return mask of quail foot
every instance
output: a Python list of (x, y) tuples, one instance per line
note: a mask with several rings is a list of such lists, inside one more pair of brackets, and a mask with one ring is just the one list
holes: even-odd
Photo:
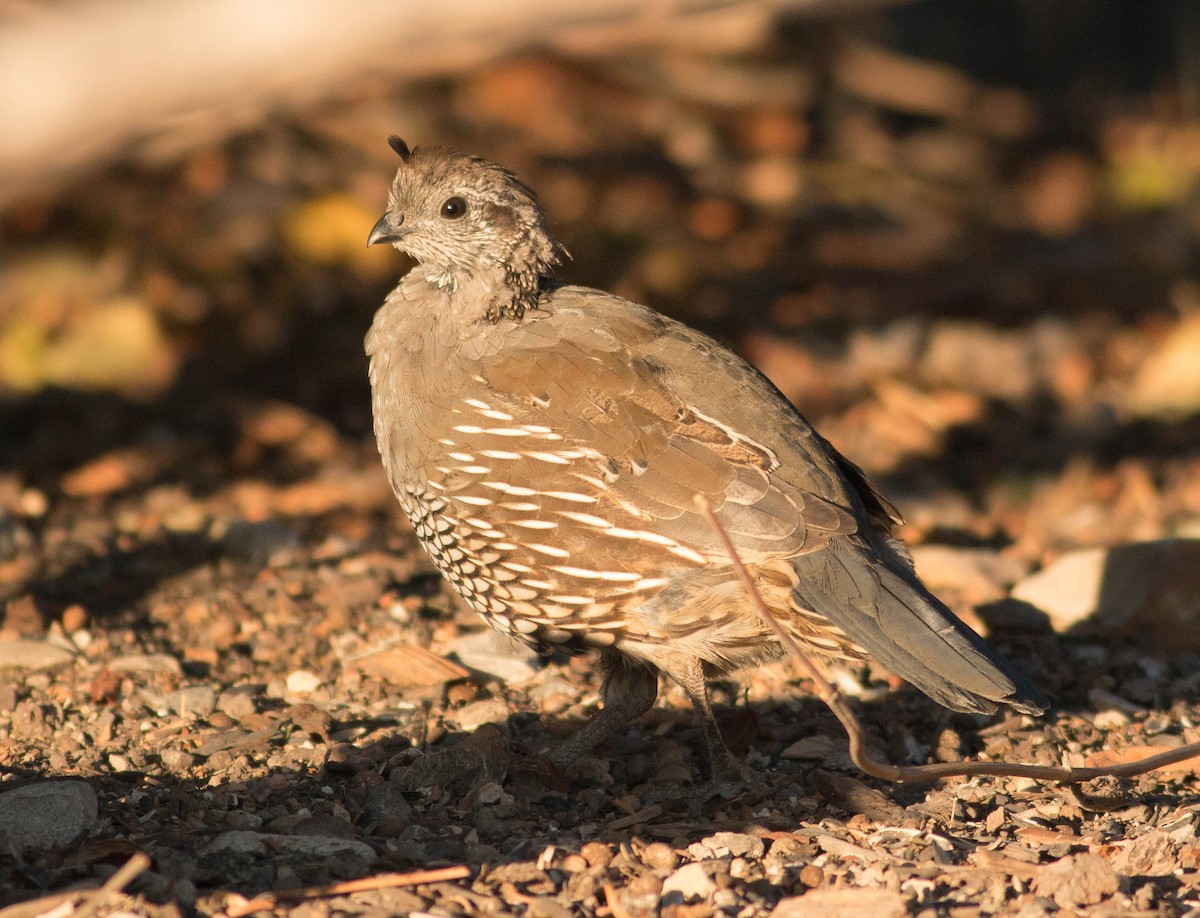
[(417, 260), (379, 309), (366, 339), (377, 445), (393, 489), (429, 556), (448, 582), (493, 628), (540, 649), (596, 650), (603, 673), (601, 711), (549, 754), (561, 768), (653, 706), (661, 671), (683, 686), (699, 715), (712, 771), (722, 777), (741, 772), (722, 741), (708, 701), (706, 679), (775, 658), (783, 651), (741, 587), (726, 551), (694, 500), (702, 494), (730, 536), (774, 614), (805, 649), (826, 659), (875, 659), (941, 704), (959, 712), (991, 712), (1001, 705), (1036, 714), (1045, 707), (1036, 689), (920, 583), (906, 550), (891, 534), (900, 516), (855, 465), (840, 455), (756, 369), (708, 337), (640, 305), (598, 290), (556, 284), (550, 276), (565, 256), (531, 190), (499, 164), (436, 147), (411, 148), (395, 136), (389, 142), (401, 160), (384, 214), (370, 233), (369, 244), (390, 243)]

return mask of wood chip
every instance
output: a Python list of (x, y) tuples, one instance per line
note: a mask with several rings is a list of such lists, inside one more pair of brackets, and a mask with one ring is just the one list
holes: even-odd
[(352, 666), (363, 674), (380, 678), (392, 685), (402, 688), (422, 688), (467, 678), (470, 674), (465, 668), (419, 645), (400, 646), (368, 654), (353, 661)]

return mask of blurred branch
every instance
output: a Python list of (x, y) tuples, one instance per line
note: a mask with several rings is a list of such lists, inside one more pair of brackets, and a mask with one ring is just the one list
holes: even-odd
[(350, 80), (374, 74), (413, 78), (464, 71), (508, 53), (541, 46), (583, 56), (632, 47), (685, 47), (724, 50), (751, 47), (765, 36), (779, 13), (815, 15), (889, 5), (902, 0), (598, 0), (579, 5), (540, 0), (445, 0), (439, 4), (364, 0), (349, 6), (327, 0), (127, 0), (94, 2), (67, 5), (29, 4), (6, 7), (0, 19), (0, 178), (0, 206), (29, 193), (46, 194), (87, 167), (138, 151), (173, 156), (257, 122), (269, 109), (307, 104), (333, 95)]

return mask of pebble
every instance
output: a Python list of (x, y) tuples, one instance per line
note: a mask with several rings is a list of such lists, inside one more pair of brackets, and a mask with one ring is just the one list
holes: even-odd
[(230, 689), (221, 693), (216, 700), (216, 709), (227, 715), (235, 721), (241, 721), (256, 712), (257, 708), (252, 694), (241, 687)]
[(369, 845), (355, 840), (316, 835), (285, 835), (238, 829), (225, 832), (213, 839), (204, 849), (205, 856), (231, 855), (237, 857), (280, 855), (321, 860), (337, 860), (340, 874), (355, 875), (365, 873), (377, 859), (376, 853)]
[(580, 854), (591, 867), (607, 867), (613, 858), (612, 848), (601, 842), (588, 842), (581, 847)]
[(672, 893), (676, 894), (676, 901), (686, 901), (698, 899), (708, 899), (717, 889), (716, 885), (706, 872), (701, 863), (690, 863), (681, 867), (668, 876), (662, 885), (661, 894), (665, 904), (670, 904), (668, 898)]
[(45, 670), (70, 663), (75, 658), (71, 652), (46, 641), (22, 639), (0, 640), (0, 669), (9, 668), (28, 671)]
[(506, 722), (509, 714), (508, 707), (501, 698), (491, 698), (471, 703), (457, 710), (447, 714), (447, 720), (452, 721), (463, 731), (472, 732), (485, 724), (502, 724)]
[(375, 832), (386, 837), (395, 837), (414, 820), (414, 811), (397, 786), (388, 781), (373, 788), (368, 794), (363, 813), (364, 821), (368, 824), (375, 824)]
[(177, 676), (182, 676), (182, 666), (177, 658), (161, 653), (151, 653), (147, 654), (131, 654), (115, 657), (107, 663), (107, 667), (114, 672), (132, 674), (156, 674), (160, 673)]
[(1128, 715), (1118, 709), (1110, 708), (1095, 714), (1093, 718), (1093, 724), (1097, 729), (1104, 730), (1109, 730), (1118, 729), (1130, 723), (1130, 719)]
[(672, 870), (678, 862), (678, 856), (672, 846), (659, 842), (655, 842), (646, 846), (641, 855), (642, 862), (655, 869)]
[(232, 830), (251, 830), (260, 829), (263, 825), (263, 819), (255, 813), (247, 812), (243, 810), (236, 810), (228, 814), (225, 820), (226, 826)]
[(510, 685), (524, 682), (536, 676), (538, 671), (535, 667), (536, 655), (523, 645), (506, 639), (490, 629), (459, 636), (447, 645), (447, 652), (452, 654), (466, 667), (498, 678)]
[(791, 744), (781, 752), (781, 758), (795, 760), (811, 760), (824, 761), (834, 749), (835, 743), (829, 736), (817, 735), (802, 738)]
[(10, 790), (0, 795), (0, 823), (8, 844), (20, 852), (61, 850), (78, 842), (92, 831), (98, 820), (98, 804), (95, 792), (87, 783), (80, 781), (43, 781)]
[(687, 849), (690, 856), (698, 860), (731, 856), (761, 858), (764, 852), (764, 843), (761, 837), (736, 832), (718, 832), (692, 845)]
[(322, 684), (322, 680), (315, 674), (306, 670), (297, 670), (289, 673), (286, 682), (286, 688), (289, 693), (300, 694), (308, 694), (314, 691)]
[(300, 537), (294, 529), (277, 518), (254, 522), (239, 520), (231, 523), (221, 539), (223, 548), (232, 557), (258, 567), (277, 567), (286, 565), (293, 559), (300, 544)]
[(181, 716), (187, 716), (205, 718), (213, 712), (216, 706), (217, 697), (215, 691), (207, 686), (192, 686), (166, 694), (162, 699), (162, 703), (168, 710)]
[(169, 747), (162, 750), (159, 754), (160, 759), (165, 767), (170, 771), (176, 773), (184, 772), (193, 767), (199, 761), (198, 757), (173, 747)]

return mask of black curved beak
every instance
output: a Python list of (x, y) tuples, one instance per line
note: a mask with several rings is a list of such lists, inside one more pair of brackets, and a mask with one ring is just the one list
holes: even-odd
[(389, 214), (384, 214), (373, 227), (368, 237), (367, 245), (371, 246), (376, 244), (396, 242), (409, 232), (410, 228), (402, 226), (392, 221)]

